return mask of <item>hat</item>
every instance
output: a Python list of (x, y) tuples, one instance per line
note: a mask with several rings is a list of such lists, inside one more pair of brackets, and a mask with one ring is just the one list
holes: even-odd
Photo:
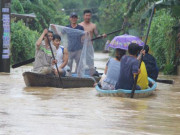
[(79, 16), (74, 12), (73, 11), (70, 15), (70, 17), (74, 17), (72, 16), (77, 17)]

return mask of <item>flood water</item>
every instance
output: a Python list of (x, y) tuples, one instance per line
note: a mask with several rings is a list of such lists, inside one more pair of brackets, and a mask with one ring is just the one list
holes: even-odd
[[(118, 97), (98, 97), (95, 88), (85, 88), (67, 89), (44, 87), (26, 87), (23, 80), (22, 74), (24, 71), (28, 71), (33, 67), (29, 66), (23, 66), (23, 67), (11, 70), (11, 74), (0, 73), (0, 135), (179, 135), (180, 133), (180, 77), (176, 76), (161, 76), (159, 78), (174, 79), (176, 84), (172, 85), (159, 83), (156, 91), (154, 95), (147, 98), (134, 99)], [(96, 60), (94, 65), (102, 72), (108, 58), (108, 54), (96, 53), (95, 56)]]

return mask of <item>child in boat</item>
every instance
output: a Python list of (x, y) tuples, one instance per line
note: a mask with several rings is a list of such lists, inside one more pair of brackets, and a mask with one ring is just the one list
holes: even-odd
[(156, 81), (158, 76), (159, 70), (157, 65), (156, 60), (152, 55), (148, 53), (149, 51), (149, 46), (147, 45), (146, 44), (144, 50), (145, 48), (145, 57), (144, 55), (143, 60), (145, 64), (147, 69), (147, 73), (149, 77)]
[(100, 83), (102, 87), (102, 89), (107, 90), (114, 90), (120, 73), (120, 68), (121, 62), (120, 62), (123, 55), (125, 55), (126, 51), (118, 48), (114, 51), (116, 51), (116, 55), (115, 53), (116, 57), (114, 58), (110, 58), (107, 63), (105, 69), (104, 73), (106, 76), (101, 79)]
[[(49, 31), (46, 29), (45, 28), (43, 32), (37, 41), (36, 44), (35, 63), (34, 61), (33, 66), (33, 72), (39, 73), (42, 74), (49, 74), (53, 73), (52, 63), (53, 59), (52, 60), (52, 55), (48, 41), (47, 37), (47, 35), (50, 41), (51, 42), (53, 33), (51, 32), (53, 31)], [(55, 46), (53, 46), (50, 42), (53, 51), (54, 53), (55, 54), (56, 54), (56, 50)]]
[[(57, 52), (56, 57), (56, 61), (58, 68), (59, 71), (62, 77), (63, 75), (63, 78), (66, 74), (66, 72), (70, 71), (70, 69), (67, 65), (68, 61), (68, 53), (67, 48), (64, 48), (64, 47), (60, 45), (61, 41), (61, 37), (57, 34), (54, 34), (53, 37), (53, 44), (56, 48)], [(54, 71), (55, 75), (58, 75), (58, 72), (54, 64)]]
[[(115, 87), (115, 89), (124, 89), (131, 90), (133, 86), (134, 82), (134, 75), (135, 75), (139, 74), (140, 70), (139, 69), (139, 61), (137, 59), (137, 55), (139, 51), (139, 46), (137, 44), (133, 43), (131, 43), (128, 47), (128, 51), (129, 55), (127, 55), (123, 56), (121, 60), (121, 64), (119, 76), (117, 83)], [(141, 89), (140, 86), (137, 85), (136, 88), (136, 90), (140, 90)]]

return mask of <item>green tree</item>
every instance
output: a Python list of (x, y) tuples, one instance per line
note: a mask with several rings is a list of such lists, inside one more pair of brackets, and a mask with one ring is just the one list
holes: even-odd
[(77, 13), (79, 17), (79, 21), (83, 21), (83, 11), (86, 9), (90, 9), (92, 12), (92, 22), (97, 23), (99, 22), (99, 15), (98, 17), (99, 7), (100, 5), (103, 0), (58, 0), (62, 3), (64, 12), (69, 16), (69, 15), (71, 12), (75, 12)]
[(176, 33), (174, 33), (172, 28), (175, 24), (176, 22), (175, 18), (173, 18), (165, 9), (163, 10), (159, 10), (154, 17), (152, 24), (151, 29), (149, 36), (150, 37), (149, 44), (154, 56), (156, 57), (158, 65), (159, 65), (160, 69), (163, 69), (165, 74), (173, 74), (176, 63), (175, 55), (176, 51)]
[[(156, 0), (143, 0), (145, 1), (137, 0), (133, 0), (129, 9), (127, 13), (127, 15), (130, 19), (131, 21), (134, 19), (136, 30), (139, 31), (140, 35), (142, 36), (146, 34), (146, 30), (143, 28), (147, 27), (149, 19), (152, 10), (152, 6), (155, 2), (156, 4), (156, 9), (155, 16), (153, 19), (149, 37), (150, 41), (148, 44), (150, 44), (153, 54), (156, 58), (159, 66), (161, 70), (163, 70), (165, 74), (174, 74), (176, 69), (178, 56), (176, 56), (177, 50), (176, 52), (177, 44), (176, 45), (177, 38), (176, 40), (177, 35), (177, 31), (172, 29), (173, 26), (178, 24), (179, 22), (180, 14), (179, 16), (180, 8), (180, 1), (178, 0), (160, 0), (162, 1)], [(135, 16), (139, 16), (137, 20)], [(139, 30), (136, 28), (140, 28)]]
[(11, 63), (17, 63), (34, 57), (35, 51), (35, 43), (37, 39), (39, 36), (38, 32), (30, 30), (29, 28), (25, 26), (25, 24), (21, 21), (16, 22), (18, 23), (12, 22), (11, 25)]
[[(116, 30), (121, 29), (124, 21), (124, 13), (126, 12), (128, 4), (129, 1), (122, 0), (121, 2), (118, 0), (104, 0), (100, 2), (100, 5), (98, 13), (98, 18), (99, 22), (97, 22), (98, 26), (99, 33), (109, 33)], [(95, 42), (97, 42), (94, 46), (96, 51), (98, 48), (98, 50), (103, 49), (106, 41), (107, 40), (109, 39), (110, 40), (115, 36), (121, 33), (123, 33), (125, 32), (120, 32), (120, 33), (116, 33), (109, 36), (105, 39), (101, 39)]]
[[(25, 12), (22, 12), (26, 14), (35, 13), (36, 17), (35, 21), (30, 24), (29, 27), (34, 30), (36, 30), (40, 32), (43, 31), (44, 28), (48, 28), (49, 24), (58, 24), (63, 25), (67, 23), (67, 18), (63, 11), (61, 11), (62, 7), (61, 2), (60, 4), (59, 0), (14, 0), (19, 2), (12, 2), (11, 8), (13, 12), (20, 13), (22, 13), (21, 10)], [(16, 6), (16, 5), (21, 5), (17, 7)]]
[(13, 0), (11, 4), (11, 11), (15, 13), (23, 14), (24, 13), (24, 9), (20, 1), (18, 0)]

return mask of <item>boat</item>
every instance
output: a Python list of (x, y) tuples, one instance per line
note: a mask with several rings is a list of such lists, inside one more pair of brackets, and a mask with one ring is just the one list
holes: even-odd
[[(99, 81), (100, 77), (91, 77), (86, 75), (85, 77), (81, 78), (74, 75), (71, 77), (61, 77), (62, 83), (61, 82), (58, 77), (51, 75), (44, 75), (36, 73), (30, 72), (24, 72), (23, 75), (24, 81), (27, 87), (49, 87), (66, 88), (72, 88), (89, 87), (93, 87), (94, 83), (97, 81)], [(63, 86), (62, 84), (63, 82)]]
[[(132, 90), (119, 89), (115, 90), (105, 90), (101, 89), (97, 84), (96, 87), (95, 87), (97, 91), (99, 96), (117, 96), (126, 97), (130, 97), (131, 95)], [(147, 97), (153, 94), (157, 86), (157, 83), (152, 79), (148, 77), (149, 82), (153, 83), (152, 84), (152, 86), (144, 90), (135, 90), (134, 97), (135, 98), (140, 98)]]

